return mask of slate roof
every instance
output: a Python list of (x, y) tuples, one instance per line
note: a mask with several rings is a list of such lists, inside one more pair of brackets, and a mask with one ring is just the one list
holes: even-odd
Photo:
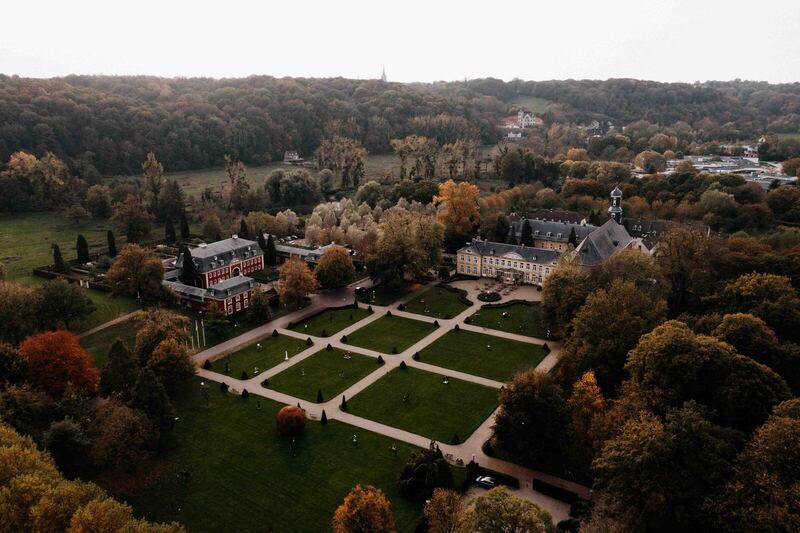
[(633, 237), (626, 231), (625, 227), (619, 224), (612, 219), (608, 221), (587, 236), (578, 246), (575, 250), (578, 263), (583, 266), (595, 266), (600, 264), (618, 251), (624, 249), (633, 241)]
[[(287, 242), (282, 242), (278, 237), (273, 235), (276, 253), (302, 258), (307, 261), (318, 261), (325, 252), (330, 248), (338, 245), (331, 244), (315, 247), (304, 246)], [(268, 239), (269, 234), (265, 233), (263, 238)]]
[[(190, 251), (199, 272), (206, 272), (226, 265), (230, 263), (235, 259), (241, 260), (263, 255), (263, 252), (257, 242), (237, 237), (233, 237), (223, 240), (199, 246), (191, 249)], [(175, 264), (178, 267), (182, 267), (183, 257), (182, 252), (178, 257)]]
[[(575, 229), (577, 241), (579, 243), (598, 227), (593, 225), (549, 220), (527, 219), (529, 221), (534, 239), (545, 239), (560, 242), (567, 243), (572, 229)], [(521, 237), (522, 228), (526, 219), (522, 219), (512, 223), (512, 230), (517, 237)]]
[(490, 256), (521, 259), (542, 264), (549, 264), (557, 261), (560, 255), (559, 251), (511, 244), (492, 242), (484, 240), (473, 239), (469, 244), (459, 250), (458, 253), (472, 253), (484, 256)]
[(629, 218), (624, 218), (623, 223), (631, 237), (641, 239), (648, 249), (652, 249), (657, 243), (665, 232), (672, 228), (680, 226), (688, 226), (710, 236), (710, 228), (703, 224), (696, 222), (684, 223), (675, 221), (663, 220), (648, 220)]
[(190, 286), (177, 281), (162, 281), (164, 285), (180, 295), (198, 301), (202, 301), (207, 298), (218, 299), (222, 299), (242, 293), (250, 288), (255, 286), (256, 282), (252, 278), (244, 276), (236, 276), (222, 281), (206, 289), (201, 287)]

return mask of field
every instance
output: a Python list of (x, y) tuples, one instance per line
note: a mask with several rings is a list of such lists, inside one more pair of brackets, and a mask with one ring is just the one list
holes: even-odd
[(459, 294), (454, 291), (441, 287), (436, 286), (419, 294), (406, 304), (405, 310), (412, 313), (439, 318), (451, 318), (463, 312), (468, 306), (459, 299)]
[(111, 346), (117, 338), (122, 339), (131, 350), (135, 345), (136, 329), (131, 321), (123, 321), (86, 336), (80, 339), (80, 343), (92, 356), (94, 362), (94, 366), (100, 369), (106, 364), (108, 352)]
[[(279, 437), (275, 427), (275, 415), (282, 405), (260, 398), (262, 409), (257, 411), (255, 398), (245, 399), (221, 393), (215, 383), (212, 387), (208, 409), (201, 398), (197, 379), (189, 391), (185, 391), (176, 403), (179, 420), (164, 454), (167, 473), (162, 481), (136, 493), (122, 496), (134, 506), (137, 515), (153, 520), (182, 522), (191, 532), (242, 531), (260, 531), (277, 533), (303, 531), (328, 531), (333, 513), (350, 489), (358, 483), (375, 485), (383, 490), (390, 499), (397, 528), (400, 532), (410, 533), (421, 515), (419, 507), (399, 496), (394, 480), (414, 447), (334, 421), (325, 426), (309, 420), (304, 434), (297, 439), (293, 455), (290, 440)], [(188, 481), (179, 481), (176, 473), (184, 470), (192, 476)], [(352, 434), (358, 435), (357, 445), (352, 442)]]
[[(544, 322), (541, 303), (535, 302), (529, 305), (517, 303), (502, 307), (482, 308), (470, 317), (471, 324), (491, 329), (544, 339), (547, 337), (547, 328)], [(502, 315), (507, 312), (507, 316)]]
[(229, 367), (227, 374), (239, 379), (243, 371), (250, 378), (284, 361), (285, 351), (291, 357), (309, 348), (305, 341), (284, 335), (276, 337), (266, 337), (252, 344), (212, 362), (212, 370), (219, 373), (225, 373), (225, 364), (228, 363)]
[(323, 337), (333, 335), (370, 315), (369, 310), (358, 308), (348, 308), (346, 309), (329, 309), (320, 314), (298, 323), (292, 326), (292, 330), (298, 332), (314, 336)]
[(348, 410), (356, 415), (396, 427), (449, 444), (456, 434), (462, 442), (491, 414), (498, 404), (496, 390), (469, 382), (449, 378), (447, 385), (443, 383), (443, 376), (409, 367), (405, 369), (397, 368), (348, 401)]
[(323, 401), (327, 401), (339, 395), (350, 386), (380, 367), (374, 358), (350, 352), (350, 359), (343, 358), (347, 352), (339, 349), (323, 349), (299, 363), (270, 378), (269, 388), (303, 399), (313, 402), (317, 400), (317, 389), (321, 390), (323, 397)]
[(532, 113), (537, 114), (544, 113), (554, 103), (551, 101), (546, 99), (533, 96), (522, 95), (518, 95), (509, 99), (508, 103), (524, 107)]
[(361, 301), (365, 303), (373, 304), (381, 306), (387, 306), (402, 298), (407, 296), (420, 288), (420, 284), (416, 283), (400, 286), (402, 287), (388, 287), (383, 285), (379, 285), (366, 291)]
[(85, 320), (79, 324), (78, 331), (84, 331), (93, 328), (117, 317), (138, 310), (139, 306), (135, 299), (123, 297), (113, 297), (109, 294), (100, 291), (92, 290), (86, 290), (85, 294), (92, 300), (97, 309)]
[(778, 133), (777, 135), (780, 140), (800, 140), (800, 132), (796, 133)]
[(420, 351), (420, 360), (423, 362), (499, 381), (507, 381), (518, 371), (537, 366), (546, 355), (541, 346), (463, 330), (457, 332), (451, 331)]
[(434, 326), (429, 323), (396, 316), (381, 317), (349, 335), (346, 343), (388, 354), (392, 352), (394, 347), (400, 353), (433, 331)]

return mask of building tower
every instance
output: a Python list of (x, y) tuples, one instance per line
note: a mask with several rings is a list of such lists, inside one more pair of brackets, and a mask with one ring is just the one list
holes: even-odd
[(385, 71), (385, 66), (382, 70), (381, 81), (385, 83), (386, 81), (387, 83), (387, 77)]
[(608, 210), (608, 212), (612, 219), (616, 221), (618, 224), (622, 224), (622, 209), (621, 205), (622, 191), (616, 186), (610, 195), (611, 199), (611, 205)]

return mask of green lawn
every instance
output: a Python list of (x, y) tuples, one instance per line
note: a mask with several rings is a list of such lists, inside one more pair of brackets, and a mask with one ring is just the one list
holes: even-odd
[[(163, 480), (144, 490), (123, 496), (134, 508), (138, 515), (151, 520), (182, 522), (191, 532), (252, 531), (280, 533), (329, 531), (332, 514), (355, 484), (370, 484), (381, 488), (390, 499), (397, 528), (400, 532), (410, 533), (421, 516), (420, 507), (401, 497), (396, 488), (396, 476), (415, 447), (334, 421), (325, 426), (309, 420), (304, 434), (297, 439), (293, 456), (289, 440), (279, 436), (275, 428), (275, 414), (283, 405), (260, 398), (262, 409), (256, 410), (256, 397), (252, 396), (247, 400), (221, 393), (216, 383), (211, 385), (209, 408), (200, 397), (198, 380), (194, 380), (190, 391), (184, 391), (175, 404), (179, 420), (163, 454), (166, 473)], [(192, 475), (188, 481), (179, 481), (176, 473), (185, 470)], [(356, 445), (351, 441), (354, 434), (359, 437)]]
[(138, 303), (135, 299), (123, 297), (113, 297), (108, 293), (89, 289), (84, 292), (94, 302), (96, 309), (87, 319), (81, 322), (76, 329), (79, 331), (84, 331), (93, 328), (120, 316), (140, 309)]
[(463, 330), (460, 331), (450, 331), (420, 352), (420, 360), (423, 362), (499, 381), (506, 381), (519, 371), (537, 366), (547, 354), (541, 346)]
[(225, 363), (229, 362), (229, 376), (239, 379), (243, 371), (247, 372), (248, 376), (252, 377), (284, 361), (286, 351), (290, 358), (308, 348), (305, 341), (284, 335), (276, 337), (268, 336), (252, 344), (212, 362), (212, 370), (221, 373), (225, 372)]
[(137, 331), (133, 321), (123, 321), (99, 331), (81, 338), (80, 343), (92, 356), (96, 368), (102, 368), (106, 363), (109, 350), (111, 346), (117, 338), (121, 339), (127, 344), (129, 348), (133, 349)]
[[(508, 306), (488, 308), (482, 308), (470, 317), (471, 323), (474, 325), (517, 334), (544, 339), (548, 336), (540, 301), (529, 305), (520, 303), (512, 304)], [(502, 315), (507, 312), (507, 317)]]
[(509, 103), (527, 108), (531, 112), (537, 114), (544, 113), (554, 103), (550, 100), (534, 96), (522, 95), (513, 96), (509, 101)]
[(323, 337), (330, 336), (363, 319), (370, 315), (369, 310), (358, 308), (349, 308), (345, 309), (328, 309), (322, 313), (294, 325), (291, 330), (314, 336)]
[(798, 133), (778, 133), (777, 135), (779, 139), (783, 141), (788, 140), (800, 140), (800, 132), (796, 132)]
[(359, 329), (348, 336), (347, 343), (387, 354), (392, 352), (394, 347), (400, 353), (424, 337), (433, 332), (435, 326), (429, 323), (391, 315), (393, 316), (384, 316)]
[(419, 289), (422, 285), (418, 283), (412, 283), (395, 287), (390, 287), (382, 285), (366, 290), (364, 296), (361, 300), (365, 303), (373, 304), (381, 306), (387, 306), (402, 298), (407, 296)]
[(459, 294), (451, 290), (438, 286), (436, 286), (419, 294), (405, 305), (405, 311), (437, 318), (451, 318), (459, 314), (469, 307), (459, 299)]
[(350, 359), (345, 359), (346, 351), (338, 349), (327, 350), (323, 349), (299, 363), (270, 378), (269, 387), (278, 391), (313, 402), (317, 400), (317, 389), (321, 390), (324, 402), (330, 400), (367, 375), (379, 368), (378, 361), (374, 358), (350, 352)]
[(444, 385), (442, 376), (409, 367), (405, 370), (397, 368), (354, 397), (348, 399), (348, 408), (353, 414), (406, 430), (442, 442), (449, 443), (455, 434), (463, 442), (497, 407), (497, 390), (457, 379), (451, 379)]

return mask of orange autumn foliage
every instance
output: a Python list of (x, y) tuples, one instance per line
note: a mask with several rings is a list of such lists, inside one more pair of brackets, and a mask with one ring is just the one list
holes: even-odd
[(396, 533), (394, 522), (389, 501), (381, 490), (369, 485), (365, 487), (357, 484), (345, 498), (343, 502), (335, 512), (333, 519), (333, 533)]
[(81, 347), (75, 334), (67, 331), (54, 331), (34, 335), (23, 341), (19, 348), (19, 352), (26, 361), (33, 381), (35, 385), (54, 399), (58, 400), (62, 398), (67, 387), (70, 382), (74, 390), (92, 395), (97, 389), (99, 378), (99, 371), (93, 367), (89, 353)]

